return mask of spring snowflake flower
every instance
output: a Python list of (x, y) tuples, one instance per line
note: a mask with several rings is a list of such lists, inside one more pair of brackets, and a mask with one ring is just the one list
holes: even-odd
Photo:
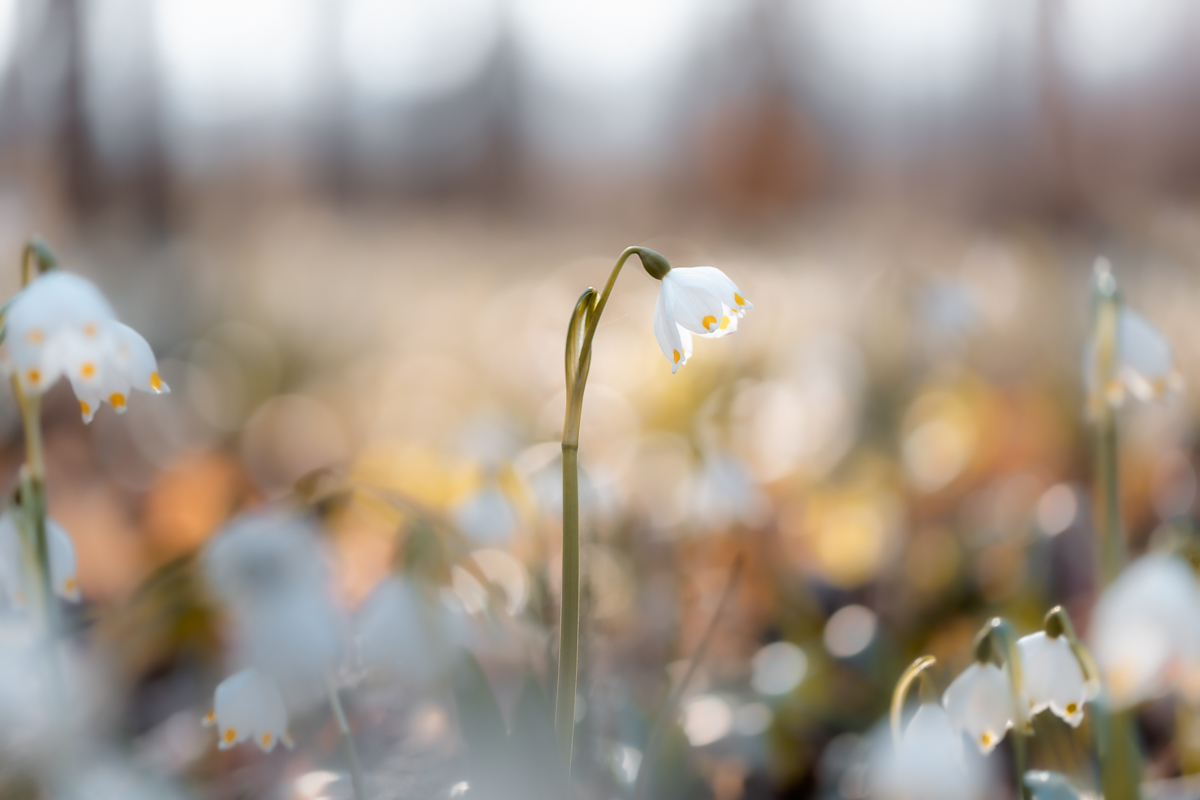
[(739, 320), (752, 305), (739, 294), (738, 287), (721, 271), (713, 267), (671, 268), (661, 279), (661, 285), (655, 310), (654, 327), (656, 338), (665, 356), (671, 361), (673, 373), (688, 360), (692, 351), (692, 334), (710, 338), (717, 338), (735, 332)]
[(1090, 696), (1080, 664), (1065, 636), (1050, 637), (1044, 632), (1038, 632), (1021, 638), (1018, 642), (1023, 667), (1024, 687), (1031, 714), (1039, 713), (1047, 708), (1072, 726), (1077, 727), (1083, 719), (1083, 704)]
[(280, 681), (302, 683), (318, 682), (342, 655), (342, 626), (330, 594), (330, 577), (323, 548), (313, 525), (309, 521), (274, 512), (244, 514), (216, 537), (206, 556), (206, 571), (212, 586), (231, 611), (242, 659)]
[(893, 750), (877, 744), (872, 759), (868, 796), (876, 800), (967, 800), (981, 796), (982, 782), (976, 770), (963, 759), (961, 736), (954, 728), (942, 707), (936, 703), (922, 703), (905, 731), (898, 747)]
[(469, 634), (466, 615), (448, 606), (435, 596), (427, 597), (415, 583), (403, 578), (389, 578), (376, 587), (364, 604), (359, 617), (359, 651), (363, 665), (369, 672), (418, 686), (429, 685), (447, 672), (457, 654), (464, 646)]
[[(16, 519), (11, 512), (0, 513), (0, 581), (11, 607), (16, 608), (24, 607), (33, 590), (29, 582), (27, 563), (21, 533), (18, 529)], [(71, 539), (61, 525), (47, 517), (46, 529), (51, 579), (55, 594), (68, 601), (78, 602), (80, 598), (76, 566), (76, 553)]]
[(952, 726), (956, 730), (968, 732), (983, 754), (990, 753), (1004, 737), (1008, 729), (1013, 726), (1016, 715), (1007, 670), (990, 663), (975, 662), (953, 681), (944, 694), (943, 701)]
[(1197, 676), (1200, 671), (1200, 587), (1192, 570), (1183, 560), (1164, 554), (1149, 554), (1135, 561), (1108, 587), (1093, 612), (1089, 633), (1091, 647), (1104, 684), (1116, 708), (1126, 707), (1177, 689), (1195, 697), (1197, 690)]
[(120, 414), (126, 409), (131, 389), (154, 393), (167, 393), (169, 388), (159, 375), (154, 354), (142, 335), (117, 320), (107, 301), (91, 282), (75, 274), (55, 270), (37, 277), (12, 300), (5, 315), (5, 338), (8, 367), (27, 394), (41, 394), (65, 374), (79, 400), (84, 422), (90, 422), (101, 403), (107, 402)]
[(237, 673), (224, 680), (216, 689), (213, 710), (204, 718), (204, 725), (218, 728), (220, 750), (228, 749), (241, 742), (251, 739), (265, 752), (270, 752), (280, 741), (289, 749), (294, 745), (288, 731), (288, 716), (280, 690), (272, 679), (253, 667)]
[(1096, 386), (1095, 342), (1090, 342), (1085, 352), (1085, 383), (1090, 394), (1102, 388), (1104, 397), (1114, 406), (1121, 406), (1128, 394), (1144, 402), (1161, 399), (1182, 388), (1183, 379), (1176, 366), (1171, 345), (1163, 333), (1142, 315), (1123, 305), (1118, 311), (1116, 357), (1111, 383), (1103, 387)]

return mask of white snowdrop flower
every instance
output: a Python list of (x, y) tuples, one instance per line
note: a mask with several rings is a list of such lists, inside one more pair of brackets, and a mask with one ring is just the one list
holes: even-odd
[(1200, 660), (1200, 587), (1192, 570), (1184, 561), (1166, 554), (1150, 554), (1140, 558), (1127, 567), (1102, 595), (1092, 615), (1088, 638), (1103, 682), (1115, 707), (1127, 707), (1178, 688), (1191, 695), (1196, 689), (1195, 677)]
[(469, 622), (466, 616), (445, 605), (437, 595), (426, 596), (417, 585), (407, 579), (396, 577), (383, 581), (369, 596), (361, 609), (358, 626), (360, 655), (363, 665), (369, 672), (419, 686), (434, 682), (449, 669), (455, 656), (463, 647), (467, 639)]
[(975, 662), (954, 680), (944, 693), (943, 702), (952, 726), (958, 731), (966, 731), (984, 754), (990, 753), (1004, 737), (1007, 731), (1014, 723), (1015, 709), (1007, 670), (990, 663)]
[(877, 800), (968, 800), (982, 796), (983, 781), (971, 764), (963, 759), (961, 736), (953, 727), (946, 712), (936, 703), (923, 703), (911, 720), (897, 748), (893, 749), (882, 743), (891, 740), (881, 737), (876, 742), (869, 770), (868, 796)]
[(720, 270), (709, 266), (670, 269), (663, 275), (655, 311), (654, 329), (657, 340), (665, 356), (671, 361), (673, 373), (688, 360), (692, 351), (692, 333), (704, 337), (718, 338), (736, 331), (738, 321), (752, 305), (739, 294), (737, 286)]
[(241, 658), (279, 681), (307, 683), (321, 680), (340, 657), (343, 648), (341, 619), (330, 595), (330, 575), (323, 546), (311, 521), (270, 511), (242, 515), (215, 538), (206, 555), (205, 566), (211, 585), (231, 610)]
[[(10, 606), (14, 608), (24, 608), (32, 593), (34, 584), (29, 573), (33, 566), (33, 559), (28, 557), (13, 512), (4, 512), (0, 517), (0, 581)], [(71, 539), (65, 530), (54, 520), (46, 518), (46, 530), (51, 580), (55, 594), (68, 601), (78, 602), (80, 598), (77, 574), (76, 553)], [(32, 535), (28, 535), (28, 542), (32, 547)]]
[(454, 515), (456, 524), (473, 542), (483, 545), (502, 545), (508, 543), (518, 529), (519, 521), (513, 505), (501, 487), (492, 481), (479, 490), (470, 495), (455, 508)]
[(271, 510), (246, 513), (235, 519), (214, 538), (205, 555), (206, 573), (221, 599), (236, 610), (242, 610), (296, 590), (316, 588), (322, 589), (328, 584), (329, 574), (325, 552), (314, 525), (309, 519)]
[(1089, 694), (1083, 671), (1065, 635), (1050, 637), (1043, 631), (1020, 638), (1018, 642), (1023, 669), (1024, 689), (1031, 714), (1039, 713), (1047, 708), (1075, 728), (1083, 721), (1083, 706)]
[(48, 713), (53, 706), (52, 688), (45, 677), (51, 673), (46, 662), (50, 652), (40, 632), (25, 615), (0, 614), (0, 747), (6, 754), (6, 758), (33, 755), (48, 745), (53, 725)]
[(1142, 401), (1150, 401), (1162, 398), (1182, 388), (1182, 377), (1176, 366), (1171, 345), (1163, 333), (1139, 313), (1125, 306), (1120, 307), (1117, 319), (1117, 343), (1112, 379), (1107, 386), (1097, 387), (1095, 352), (1095, 342), (1090, 342), (1085, 352), (1085, 381), (1089, 394), (1103, 388), (1103, 396), (1113, 405), (1118, 406), (1123, 403), (1127, 393)]
[(159, 375), (154, 354), (142, 336), (119, 321), (103, 296), (91, 282), (75, 274), (55, 270), (37, 277), (12, 300), (5, 315), (6, 362), (26, 393), (39, 394), (50, 388), (60, 377), (66, 376), (78, 398), (85, 423), (90, 421), (101, 403), (107, 402), (120, 414), (126, 409), (131, 389), (164, 394), (170, 390)]
[(289, 749), (294, 745), (288, 731), (288, 716), (280, 690), (271, 678), (253, 667), (237, 673), (222, 681), (215, 690), (214, 707), (204, 719), (205, 726), (217, 726), (220, 750), (228, 749), (241, 742), (252, 739), (264, 752), (270, 752), (280, 741)]

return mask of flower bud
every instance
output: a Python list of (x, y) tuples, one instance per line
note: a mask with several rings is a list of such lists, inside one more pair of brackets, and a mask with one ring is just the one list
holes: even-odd
[(671, 266), (665, 257), (655, 251), (645, 248), (638, 248), (636, 251), (646, 271), (649, 275), (657, 280), (662, 280), (671, 269)]

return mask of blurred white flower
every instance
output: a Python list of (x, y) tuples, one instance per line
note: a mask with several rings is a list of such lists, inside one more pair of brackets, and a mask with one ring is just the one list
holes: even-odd
[(953, 727), (947, 714), (938, 703), (922, 703), (902, 736), (899, 747), (892, 749), (877, 741), (870, 767), (869, 797), (879, 800), (970, 800), (981, 796), (983, 783), (974, 768), (963, 759), (961, 736)]
[(74, 764), (66, 774), (55, 781), (53, 796), (62, 800), (91, 800), (98, 797), (107, 800), (180, 800), (183, 796), (179, 791), (169, 785), (142, 774), (121, 760), (115, 758), (94, 759), (81, 768)]
[(1090, 341), (1085, 351), (1084, 369), (1086, 386), (1090, 395), (1102, 388), (1104, 396), (1111, 404), (1118, 406), (1123, 403), (1127, 392), (1142, 401), (1156, 400), (1182, 388), (1183, 381), (1175, 363), (1170, 343), (1162, 333), (1142, 315), (1125, 306), (1120, 307), (1117, 320), (1117, 347), (1112, 381), (1108, 386), (1097, 387), (1095, 341)]
[(1194, 697), (1198, 695), (1200, 671), (1200, 587), (1192, 570), (1183, 560), (1164, 554), (1149, 554), (1130, 564), (1105, 591), (1094, 610), (1089, 631), (1089, 640), (1104, 684), (1115, 708), (1126, 707), (1177, 688)]
[(485, 485), (462, 501), (454, 511), (455, 522), (465, 535), (478, 545), (505, 545), (511, 540), (518, 527), (517, 513), (506, 494), (494, 480), (489, 480)]
[[(11, 512), (4, 512), (0, 517), (0, 581), (11, 608), (23, 608), (33, 591), (36, 581), (32, 581), (29, 572), (34, 562), (32, 557), (26, 557), (25, 539), (32, 548), (32, 536), (24, 537), (18, 527), (15, 515)], [(47, 517), (46, 530), (51, 579), (54, 591), (59, 597), (72, 602), (78, 602), (80, 598), (77, 575), (75, 550), (71, 539), (61, 525)]]
[(216, 689), (213, 709), (204, 719), (205, 726), (216, 726), (219, 734), (219, 749), (228, 749), (241, 742), (251, 739), (265, 752), (271, 752), (280, 741), (290, 749), (293, 745), (288, 729), (288, 716), (280, 690), (271, 678), (254, 668), (250, 668), (237, 673), (222, 681)]
[(51, 727), (48, 712), (53, 706), (46, 677), (50, 672), (46, 660), (51, 655), (38, 629), (24, 616), (4, 614), (0, 616), (0, 741), (6, 760), (33, 754), (47, 744)]
[(1066, 636), (1049, 637), (1045, 632), (1038, 632), (1021, 638), (1018, 642), (1022, 660), (1024, 689), (1031, 714), (1039, 713), (1047, 708), (1075, 728), (1083, 720), (1083, 704), (1090, 697), (1083, 672)]
[(1014, 724), (1015, 709), (1007, 670), (990, 663), (975, 662), (954, 680), (944, 693), (943, 701), (951, 724), (957, 731), (966, 731), (984, 754), (991, 752), (1004, 737), (1008, 729)]
[(269, 511), (242, 515), (216, 537), (205, 556), (205, 567), (210, 582), (218, 595), (230, 609), (237, 634), (240, 661), (256, 667), (283, 684), (314, 685), (323, 681), (342, 655), (343, 637), (341, 619), (330, 595), (330, 576), (324, 548), (310, 519)]
[(170, 390), (159, 376), (155, 356), (144, 338), (131, 328), (119, 322), (105, 298), (91, 282), (75, 274), (55, 270), (37, 277), (12, 300), (5, 316), (5, 360), (10, 374), (15, 373), (24, 392), (40, 395), (65, 374), (77, 396), (85, 422), (89, 422), (102, 402), (108, 402), (119, 414), (125, 411), (131, 389), (163, 394)]
[(671, 361), (673, 373), (688, 360), (692, 351), (691, 334), (714, 338), (733, 333), (737, 328), (737, 322), (752, 305), (739, 294), (737, 286), (721, 271), (713, 267), (671, 268), (662, 279), (654, 316), (654, 329), (657, 340), (665, 356)]
[(359, 616), (359, 652), (364, 666), (368, 671), (405, 683), (423, 686), (435, 681), (448, 671), (455, 656), (465, 644), (468, 622), (465, 616), (446, 605), (438, 595), (426, 596), (418, 585), (407, 579), (395, 577), (383, 581), (365, 601)]
[(698, 528), (708, 531), (720, 530), (734, 524), (754, 525), (762, 521), (768, 507), (767, 500), (745, 464), (734, 455), (723, 452), (706, 455), (702, 466), (692, 478), (689, 487), (691, 514)]

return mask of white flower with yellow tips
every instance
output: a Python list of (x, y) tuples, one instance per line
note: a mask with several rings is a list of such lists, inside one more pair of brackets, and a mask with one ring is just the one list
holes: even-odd
[(656, 338), (665, 356), (671, 361), (673, 373), (688, 360), (692, 351), (692, 334), (715, 339), (736, 331), (738, 321), (753, 305), (744, 299), (735, 284), (719, 269), (707, 266), (669, 269), (661, 279), (661, 285), (655, 311), (654, 328)]
[(142, 335), (118, 321), (106, 299), (91, 282), (75, 274), (54, 270), (37, 277), (12, 300), (5, 314), (6, 364), (26, 394), (41, 394), (65, 375), (78, 398), (85, 423), (90, 421), (101, 403), (108, 403), (119, 413), (125, 412), (132, 388), (151, 393), (165, 393), (170, 390), (159, 375), (154, 354)]
[(950, 684), (943, 697), (944, 705), (952, 726), (959, 731), (966, 731), (984, 754), (990, 753), (1004, 737), (1008, 729), (1014, 725), (1015, 709), (1007, 670), (990, 663), (975, 662), (971, 665)]
[(873, 800), (970, 800), (981, 796), (984, 787), (975, 764), (963, 758), (961, 737), (951, 724), (944, 709), (934, 701), (920, 704), (904, 732), (898, 746), (888, 747), (882, 744), (882, 736), (876, 738), (868, 771), (869, 781), (867, 796)]
[[(32, 535), (28, 536), (28, 547), (24, 543), (13, 512), (0, 513), (0, 580), (10, 605), (15, 608), (23, 608), (30, 598), (34, 584), (30, 581), (29, 570), (34, 562), (31, 554), (26, 551), (32, 547)], [(78, 583), (76, 554), (72, 540), (65, 530), (54, 520), (46, 518), (46, 531), (51, 580), (55, 594), (68, 601), (77, 602), (80, 598)]]
[(1117, 313), (1116, 348), (1111, 381), (1104, 387), (1097, 387), (1094, 343), (1090, 343), (1085, 353), (1085, 381), (1090, 394), (1101, 388), (1105, 399), (1114, 406), (1122, 405), (1128, 394), (1144, 402), (1162, 399), (1182, 388), (1183, 379), (1176, 366), (1171, 345), (1163, 333), (1141, 314), (1125, 306), (1121, 306)]
[(1089, 691), (1080, 663), (1065, 635), (1051, 637), (1044, 632), (1038, 632), (1021, 638), (1018, 642), (1023, 668), (1024, 690), (1032, 715), (1048, 709), (1075, 728), (1083, 721), (1083, 705), (1089, 697)]
[(290, 749), (294, 745), (288, 732), (288, 716), (281, 693), (272, 679), (253, 667), (237, 673), (222, 681), (216, 689), (213, 709), (204, 719), (205, 726), (216, 726), (220, 750), (228, 749), (241, 742), (251, 740), (264, 752), (270, 752), (280, 742)]
[(1195, 697), (1197, 691), (1197, 669), (1200, 665), (1200, 587), (1190, 566), (1181, 559), (1166, 554), (1148, 554), (1131, 563), (1105, 591), (1093, 612), (1089, 632), (1089, 641), (1104, 685), (1114, 707), (1123, 708), (1177, 689)]

